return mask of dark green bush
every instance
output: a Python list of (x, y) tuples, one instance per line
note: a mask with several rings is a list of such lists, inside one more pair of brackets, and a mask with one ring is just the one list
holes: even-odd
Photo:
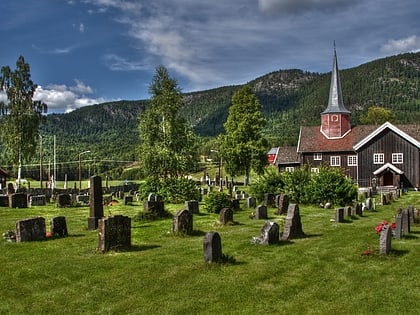
[(274, 167), (271, 167), (267, 169), (265, 173), (256, 179), (250, 186), (250, 193), (260, 202), (264, 200), (264, 193), (271, 193), (275, 195), (280, 194), (284, 185), (281, 174), (279, 173), (278, 169)]
[(142, 200), (147, 199), (147, 196), (151, 193), (162, 196), (165, 201), (173, 203), (180, 203), (184, 202), (188, 200), (199, 200), (200, 196), (200, 193), (196, 186), (196, 184), (193, 180), (181, 177), (179, 178), (167, 178), (163, 179), (149, 178), (144, 181), (140, 186), (139, 193)]
[(225, 208), (229, 208), (231, 203), (230, 198), (228, 195), (222, 192), (212, 192), (204, 198), (204, 207), (208, 213), (215, 213), (219, 214), (222, 209)]

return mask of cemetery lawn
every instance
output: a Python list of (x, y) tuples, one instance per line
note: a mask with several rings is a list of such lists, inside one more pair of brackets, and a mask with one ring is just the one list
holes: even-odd
[[(398, 240), (393, 239), (391, 253), (387, 256), (379, 256), (379, 240), (374, 227), (384, 220), (392, 221), (398, 209), (411, 205), (420, 208), (420, 192), (410, 192), (390, 205), (380, 206), (373, 212), (364, 212), (363, 217), (347, 218), (345, 223), (331, 222), (335, 211), (300, 205), (300, 211), (305, 237), (267, 246), (251, 244), (252, 237), (258, 236), (266, 220), (250, 220), (249, 216), (251, 212), (241, 200), (241, 210), (234, 212), (234, 225), (218, 226), (218, 215), (206, 213), (200, 204), (200, 214), (194, 216), (194, 233), (190, 236), (174, 236), (171, 232), (172, 219), (164, 219), (157, 221), (134, 221), (134, 217), (142, 210), (142, 203), (138, 202), (125, 206), (121, 203), (103, 208), (105, 215), (123, 214), (132, 218), (132, 248), (126, 251), (101, 253), (97, 251), (98, 241), (97, 231), (86, 230), (89, 207), (55, 208), (53, 204), (22, 209), (0, 208), (0, 231), (14, 230), (17, 220), (40, 216), (45, 217), (48, 231), (50, 218), (61, 215), (66, 217), (69, 234), (67, 238), (51, 238), (44, 241), (15, 243), (0, 239), (0, 297), (0, 314), (274, 314), (418, 314), (420, 307), (420, 225), (412, 226), (411, 233)], [(216, 231), (221, 235), (223, 253), (230, 258), (230, 262), (222, 265), (203, 263), (203, 236), (210, 231)], [(278, 223), (282, 229), (284, 217), (274, 215), (274, 208), (269, 208), (269, 219)], [(168, 205), (164, 207), (173, 213), (184, 208), (183, 205)], [(368, 248), (372, 251), (369, 255), (363, 255)]]

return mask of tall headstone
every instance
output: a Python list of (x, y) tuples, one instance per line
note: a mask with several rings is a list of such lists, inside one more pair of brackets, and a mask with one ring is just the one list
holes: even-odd
[(400, 240), (402, 237), (403, 228), (402, 225), (402, 215), (403, 214), (399, 213), (396, 215), (395, 224), (395, 239)]
[(265, 219), (265, 221), (268, 217), (267, 216), (267, 207), (263, 205), (260, 205), (256, 207), (255, 212), (255, 218), (258, 219)]
[(254, 197), (249, 197), (245, 200), (247, 200), (247, 208), (254, 208), (256, 205), (256, 198)]
[(230, 208), (223, 208), (220, 212), (219, 216), (219, 220), (222, 225), (226, 225), (229, 222), (233, 222), (233, 210)]
[(276, 223), (271, 221), (267, 221), (264, 225), (261, 230), (260, 244), (268, 245), (277, 244), (279, 241), (279, 225)]
[(33, 241), (38, 241), (46, 239), (46, 234), (45, 219), (42, 217), (33, 218), (17, 221), (16, 224), (16, 242)]
[(185, 201), (185, 206), (188, 211), (193, 214), (199, 214), (199, 202), (196, 200), (192, 200), (188, 201)]
[(275, 198), (274, 194), (270, 193), (265, 193), (264, 196), (264, 205), (267, 207), (274, 206), (275, 204)]
[(403, 234), (406, 235), (410, 233), (410, 218), (409, 214), (408, 209), (404, 209), (403, 211), (402, 209), (402, 226)]
[(285, 222), (284, 230), (282, 234), (282, 240), (287, 240), (302, 236), (304, 236), (304, 233), (302, 229), (301, 219), (299, 211), (299, 208), (297, 204), (290, 204), (288, 208), (287, 214)]
[(216, 263), (221, 261), (222, 259), (222, 247), (220, 235), (216, 232), (207, 232), (204, 238), (203, 245), (204, 257), (204, 261), (207, 263)]
[(64, 237), (68, 236), (68, 232), (67, 227), (66, 220), (64, 216), (59, 216), (52, 218), (50, 221), (50, 227), (51, 235), (53, 236)]
[(278, 199), (277, 210), (276, 214), (279, 215), (286, 214), (289, 204), (289, 197), (286, 195), (282, 193), (283, 194), (280, 194)]
[(88, 230), (94, 230), (98, 228), (98, 221), (104, 216), (103, 207), (103, 203), (102, 182), (100, 176), (92, 176), (90, 179), (90, 199), (89, 203), (90, 211), (90, 215), (88, 219)]
[(105, 218), (98, 219), (98, 250), (105, 252), (111, 250), (111, 249), (118, 250), (122, 248), (131, 248), (131, 220), (129, 217), (121, 215), (117, 215), (109, 217)]
[(392, 235), (391, 228), (389, 227), (384, 227), (380, 233), (379, 244), (379, 254), (384, 255), (388, 255), (391, 249), (391, 243)]
[(344, 208), (339, 208), (335, 210), (335, 221), (340, 223), (344, 221)]
[(192, 214), (189, 210), (185, 209), (184, 210), (180, 210), (174, 215), (173, 219), (172, 230), (174, 234), (179, 233), (187, 234), (191, 234), (193, 230), (193, 216)]

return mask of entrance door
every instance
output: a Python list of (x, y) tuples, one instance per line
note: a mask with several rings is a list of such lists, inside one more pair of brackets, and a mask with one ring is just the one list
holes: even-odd
[(392, 186), (394, 185), (393, 178), (393, 174), (392, 172), (388, 172), (383, 174), (383, 185), (386, 186)]

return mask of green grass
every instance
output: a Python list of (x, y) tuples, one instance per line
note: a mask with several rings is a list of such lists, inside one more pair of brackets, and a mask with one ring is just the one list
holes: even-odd
[[(420, 307), (419, 264), (420, 226), (414, 226), (411, 233), (400, 240), (393, 240), (391, 255), (380, 257), (375, 226), (385, 219), (391, 221), (398, 209), (412, 204), (420, 207), (420, 192), (411, 192), (390, 205), (378, 207), (376, 212), (366, 212), (363, 217), (350, 219), (343, 223), (330, 222), (334, 211), (300, 206), (303, 227), (306, 237), (269, 246), (251, 245), (252, 236), (258, 236), (265, 221), (249, 220), (250, 210), (241, 202), (241, 210), (233, 214), (236, 224), (222, 227), (217, 224), (218, 215), (204, 213), (204, 206), (200, 206), (201, 214), (194, 216), (194, 236), (175, 236), (171, 234), (171, 219), (149, 222), (132, 222), (132, 248), (128, 251), (100, 253), (96, 250), (98, 243), (97, 231), (87, 231), (88, 207), (56, 208), (52, 205), (22, 209), (0, 208), (0, 232), (15, 228), (15, 221), (42, 215), (48, 224), (52, 217), (62, 215), (66, 217), (70, 237), (36, 242), (11, 243), (0, 239), (0, 297), (0, 314), (244, 314), (417, 314)], [(216, 231), (221, 235), (223, 253), (234, 258), (235, 262), (223, 265), (205, 264), (203, 256), (203, 240), (205, 232)], [(142, 208), (140, 202), (124, 207), (121, 202), (116, 206), (104, 208), (104, 214), (123, 214), (134, 218)], [(283, 217), (273, 215), (275, 209), (269, 209), (269, 218), (281, 225)], [(167, 209), (173, 213), (183, 208), (183, 205), (167, 205)], [(373, 249), (371, 256), (361, 256), (368, 244)]]

